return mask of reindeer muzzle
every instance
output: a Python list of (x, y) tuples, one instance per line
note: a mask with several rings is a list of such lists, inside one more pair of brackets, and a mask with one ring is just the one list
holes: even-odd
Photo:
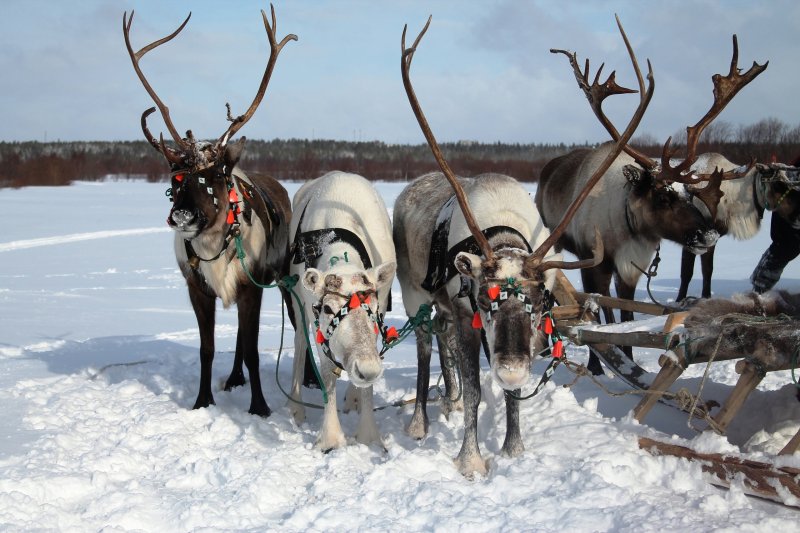
[(698, 230), (691, 234), (687, 240), (685, 247), (687, 249), (695, 255), (701, 255), (704, 253), (710, 248), (716, 245), (716, 243), (719, 238), (719, 234), (716, 230), (710, 229), (712, 230)]

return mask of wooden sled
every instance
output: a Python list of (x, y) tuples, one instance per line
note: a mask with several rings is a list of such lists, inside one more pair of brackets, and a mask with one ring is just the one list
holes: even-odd
[[(722, 434), (743, 406), (748, 396), (757, 386), (768, 372), (791, 369), (792, 363), (790, 355), (767, 357), (757, 352), (746, 358), (730, 354), (696, 352), (688, 341), (682, 324), (689, 312), (684, 311), (672, 312), (667, 308), (654, 304), (577, 292), (562, 272), (558, 272), (554, 296), (559, 305), (554, 310), (554, 316), (561, 332), (577, 345), (585, 345), (603, 361), (609, 369), (631, 386), (648, 392), (634, 409), (634, 417), (641, 422), (690, 364), (707, 363), (713, 356), (715, 361), (740, 359), (736, 364), (736, 371), (740, 376), (732, 392), (712, 419), (714, 428)], [(656, 330), (647, 328), (644, 320), (635, 322), (643, 324), (642, 330), (619, 332), (619, 324), (601, 325), (585, 305), (590, 300), (599, 305), (648, 315), (666, 317), (651, 322), (664, 325)], [(664, 353), (659, 358), (660, 371), (654, 375), (626, 357), (619, 346), (663, 349)], [(780, 455), (793, 455), (800, 446), (800, 429), (780, 451)]]

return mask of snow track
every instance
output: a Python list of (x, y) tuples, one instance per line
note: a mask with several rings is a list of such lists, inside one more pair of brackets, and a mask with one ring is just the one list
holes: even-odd
[(0, 243), (0, 253), (32, 248), (80, 242), (84, 241), (117, 237), (135, 236), (147, 234), (170, 232), (170, 228), (166, 227), (151, 227), (149, 228), (141, 228), (122, 230), (110, 230), (62, 235), (50, 237), (13, 241), (5, 243)]

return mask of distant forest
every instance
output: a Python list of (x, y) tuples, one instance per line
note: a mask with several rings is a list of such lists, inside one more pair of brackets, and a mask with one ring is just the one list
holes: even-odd
[[(141, 179), (158, 182), (168, 180), (168, 168), (164, 158), (145, 141), (32, 142), (0, 142), (0, 187), (18, 187), (36, 185), (67, 185), (76, 180)], [(325, 140), (248, 140), (240, 166), (246, 170), (263, 172), (282, 180), (305, 180), (315, 178), (330, 170), (340, 170), (356, 173), (377, 181), (405, 181), (438, 168), (427, 145), (390, 145), (379, 141), (357, 142)], [(723, 121), (713, 123), (705, 130), (697, 152), (719, 152), (732, 161), (743, 164), (752, 158), (764, 162), (775, 161), (791, 163), (800, 158), (800, 125), (792, 127), (772, 117), (747, 126), (734, 126)], [(450, 165), (457, 174), (468, 176), (489, 172), (508, 174), (522, 181), (536, 181), (544, 165), (553, 158), (585, 145), (484, 143), (463, 141), (441, 145)], [(663, 141), (646, 134), (634, 139), (632, 144), (654, 158), (660, 155)], [(686, 135), (684, 131), (674, 137), (673, 144), (677, 149), (676, 157), (682, 157)]]

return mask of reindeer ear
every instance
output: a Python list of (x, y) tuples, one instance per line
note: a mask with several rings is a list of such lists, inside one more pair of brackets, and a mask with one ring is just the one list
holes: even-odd
[(623, 174), (628, 181), (631, 185), (636, 185), (642, 181), (643, 177), (643, 170), (633, 165), (628, 164), (623, 166)]
[(305, 288), (316, 295), (321, 297), (323, 293), (324, 284), (322, 272), (314, 268), (309, 268), (304, 273), (302, 279), (302, 283)]
[(226, 145), (224, 155), (224, 161), (227, 168), (230, 169), (234, 168), (240, 159), (244, 151), (246, 138), (243, 136), (238, 140), (231, 144)]
[(454, 261), (455, 266), (459, 273), (470, 278), (477, 280), (481, 273), (481, 259), (479, 256), (465, 252), (459, 252)]
[(375, 277), (377, 288), (383, 288), (392, 284), (396, 270), (396, 263), (392, 261), (386, 262), (372, 269), (372, 272)]

